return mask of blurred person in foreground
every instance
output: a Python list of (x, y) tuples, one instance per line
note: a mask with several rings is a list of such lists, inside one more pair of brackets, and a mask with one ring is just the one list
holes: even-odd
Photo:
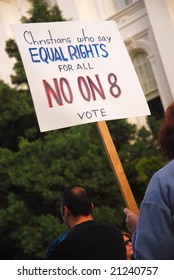
[(139, 217), (127, 208), (123, 209), (126, 216), (126, 222), (128, 230), (133, 234), (132, 238), (134, 257), (135, 259), (154, 260), (174, 260), (174, 102), (167, 108), (166, 113), (159, 132), (158, 141), (161, 151), (170, 161), (153, 175), (149, 183), (144, 197), (140, 207)]
[(133, 254), (132, 243), (131, 238), (131, 234), (127, 232), (123, 231), (121, 231), (123, 236), (125, 246), (126, 250), (127, 261), (128, 260), (132, 260), (134, 259)]
[(104, 223), (99, 222), (94, 220), (92, 216), (92, 212), (94, 205), (90, 195), (87, 189), (81, 186), (73, 186), (66, 189), (63, 194), (61, 200), (61, 211), (62, 217), (69, 230), (59, 237), (51, 242), (47, 249), (46, 255), (47, 259), (72, 260), (126, 260), (126, 252), (123, 237), (121, 231), (115, 226)]

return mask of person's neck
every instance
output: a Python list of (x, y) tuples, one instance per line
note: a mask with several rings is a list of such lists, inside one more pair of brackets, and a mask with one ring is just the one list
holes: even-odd
[(84, 222), (88, 221), (93, 220), (93, 219), (92, 215), (87, 215), (89, 216), (81, 216), (75, 217), (71, 217), (70, 224), (69, 223), (70, 228), (72, 228), (77, 225)]

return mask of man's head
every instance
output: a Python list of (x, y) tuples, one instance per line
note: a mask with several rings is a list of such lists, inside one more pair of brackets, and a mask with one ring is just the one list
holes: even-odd
[(72, 186), (67, 188), (66, 188), (63, 194), (62, 193), (61, 204), (61, 210), (62, 216), (66, 224), (70, 227), (72, 227), (73, 222), (76, 221), (75, 223), (79, 223), (81, 221), (91, 219), (92, 214), (93, 204), (89, 191), (85, 188), (81, 186)]

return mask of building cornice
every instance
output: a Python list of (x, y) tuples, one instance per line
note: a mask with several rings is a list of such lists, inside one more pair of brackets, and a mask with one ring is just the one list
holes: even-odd
[(116, 21), (117, 24), (119, 29), (122, 30), (120, 29), (124, 28), (130, 24), (148, 15), (147, 14), (146, 8), (144, 2), (144, 0), (139, 0), (135, 2), (129, 5), (128, 5), (121, 10), (116, 13), (116, 14), (106, 20), (112, 20)]

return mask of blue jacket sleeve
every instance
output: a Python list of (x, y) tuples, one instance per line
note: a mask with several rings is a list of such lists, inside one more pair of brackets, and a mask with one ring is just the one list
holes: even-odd
[(139, 219), (137, 229), (132, 237), (134, 256), (135, 259), (153, 260), (159, 260), (174, 259), (174, 164), (167, 166), (156, 173), (152, 178), (149, 184), (144, 198), (141, 205)]

